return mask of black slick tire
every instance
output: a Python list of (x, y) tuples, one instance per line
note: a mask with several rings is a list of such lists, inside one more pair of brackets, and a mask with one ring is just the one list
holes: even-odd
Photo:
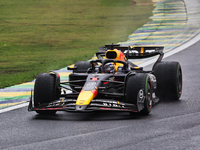
[(77, 67), (77, 70), (72, 71), (75, 73), (86, 73), (90, 67), (92, 67), (91, 63), (87, 61), (79, 61), (77, 62), (76, 62), (74, 66)]
[(152, 86), (150, 81), (150, 77), (147, 74), (143, 73), (137, 73), (137, 74), (129, 76), (127, 80), (126, 89), (126, 102), (129, 103), (136, 104), (137, 106), (137, 100), (139, 92), (143, 91), (144, 101), (144, 107), (141, 111), (137, 113), (133, 112), (130, 112), (130, 115), (140, 114), (143, 115), (148, 115), (150, 113), (152, 106)]
[(157, 86), (156, 95), (157, 96), (162, 100), (167, 100), (165, 99), (172, 100), (179, 100), (180, 96), (181, 98), (182, 90), (182, 72), (180, 64), (178, 62), (168, 61), (170, 62), (165, 61), (163, 62), (157, 63), (154, 68), (154, 73), (156, 77), (157, 82)]
[[(41, 104), (46, 103), (48, 103), (55, 100), (59, 98), (59, 92), (58, 85), (60, 81), (56, 81), (56, 79), (55, 75), (47, 73), (41, 73), (43, 74), (39, 74), (36, 79), (34, 89), (34, 106), (37, 107)], [(53, 110), (44, 110), (40, 111), (40, 110), (35, 112), (42, 114), (54, 114), (57, 112)]]

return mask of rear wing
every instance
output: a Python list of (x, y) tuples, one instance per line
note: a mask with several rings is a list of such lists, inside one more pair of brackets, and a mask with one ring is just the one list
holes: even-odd
[(105, 45), (105, 47), (100, 47), (98, 52), (96, 53), (97, 57), (100, 55), (104, 55), (107, 50), (111, 50), (116, 49), (120, 50), (126, 57), (128, 59), (139, 59), (146, 58), (158, 55), (162, 56), (164, 55), (163, 51), (164, 47), (162, 46), (156, 46), (158, 47), (154, 46), (140, 47), (122, 47), (118, 44), (111, 44), (109, 45)]

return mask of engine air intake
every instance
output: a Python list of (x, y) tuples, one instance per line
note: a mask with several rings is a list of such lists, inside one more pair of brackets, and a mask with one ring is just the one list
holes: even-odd
[(117, 55), (118, 54), (114, 51), (107, 51), (106, 54), (106, 58), (111, 59), (116, 59)]

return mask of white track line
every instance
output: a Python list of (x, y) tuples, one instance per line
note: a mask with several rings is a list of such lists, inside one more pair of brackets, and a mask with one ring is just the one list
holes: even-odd
[[(168, 57), (177, 53), (183, 50), (196, 43), (200, 40), (200, 34), (199, 34), (186, 43), (178, 47), (173, 50), (172, 50), (169, 52), (165, 53), (164, 58)], [(28, 107), (28, 102), (25, 102), (25, 103), (17, 105), (2, 109), (0, 109), (0, 114), (6, 112), (10, 111), (24, 107)], [(140, 65), (138, 66), (144, 67), (153, 63), (158, 59), (156, 58), (154, 59), (152, 59), (143, 63)]]
[(0, 109), (0, 114), (6, 112), (10, 111), (24, 107), (27, 107), (27, 111), (28, 109), (28, 102), (27, 102), (20, 104), (6, 108)]

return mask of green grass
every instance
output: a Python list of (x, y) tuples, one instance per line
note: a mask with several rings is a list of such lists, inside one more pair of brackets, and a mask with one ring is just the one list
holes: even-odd
[[(144, 24), (150, 21), (148, 17), (152, 15), (153, 5), (150, 0), (135, 0), (137, 5), (132, 4), (131, 0), (16, 0), (1, 0), (0, 3), (0, 88), (33, 80), (39, 73), (58, 69), (74, 63), (77, 61), (90, 59), (94, 53), (98, 51), (98, 47), (105, 45), (103, 44), (116, 43), (122, 41), (126, 41), (128, 36)], [(148, 3), (149, 5), (144, 5)]]

